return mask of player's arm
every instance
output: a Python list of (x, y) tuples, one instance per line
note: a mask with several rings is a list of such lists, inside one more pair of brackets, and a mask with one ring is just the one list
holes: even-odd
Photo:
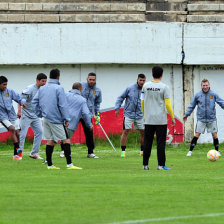
[(61, 113), (62, 118), (65, 124), (65, 126), (68, 126), (69, 124), (70, 119), (68, 109), (68, 105), (64, 89), (63, 87), (57, 89), (58, 102), (58, 106), (59, 110)]
[(102, 94), (100, 89), (98, 96), (95, 98), (95, 100), (94, 104), (95, 114), (100, 113), (100, 105), (102, 101)]
[(219, 96), (217, 93), (215, 96), (215, 101), (223, 110), (224, 108), (224, 100), (220, 97)]
[(31, 104), (35, 114), (39, 117), (42, 117), (42, 113), (39, 103), (39, 89), (38, 91), (31, 102)]
[(189, 117), (195, 108), (197, 104), (197, 95), (195, 95), (192, 99), (185, 114), (183, 118), (184, 122), (185, 120), (186, 122), (188, 115)]
[(120, 109), (123, 102), (126, 97), (127, 97), (128, 93), (128, 89), (127, 87), (117, 99), (115, 105), (115, 113), (116, 117), (118, 117), (120, 113)]
[(91, 114), (88, 107), (86, 102), (84, 102), (81, 107), (82, 107), (81, 110), (81, 115), (87, 127), (92, 128)]
[(21, 106), (22, 105), (18, 104), (18, 108), (17, 117), (20, 118), (21, 118)]
[(143, 115), (145, 118), (145, 114), (144, 111), (145, 113), (144, 108), (144, 92), (142, 92), (141, 95), (140, 100), (141, 98), (141, 106)]
[(165, 104), (167, 111), (172, 119), (172, 122), (174, 126), (175, 124), (175, 119), (172, 107), (170, 98), (166, 98), (164, 99), (165, 103)]

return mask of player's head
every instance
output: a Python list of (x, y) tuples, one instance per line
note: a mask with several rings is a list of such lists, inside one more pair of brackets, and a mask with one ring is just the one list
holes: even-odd
[(47, 76), (43, 73), (39, 73), (36, 78), (36, 84), (38, 88), (41, 86), (45, 85), (47, 81)]
[(0, 76), (0, 90), (3, 91), (7, 88), (8, 79), (4, 76)]
[(75, 82), (72, 87), (72, 89), (76, 89), (80, 91), (81, 93), (82, 89), (82, 84), (79, 82)]
[(201, 82), (201, 87), (203, 91), (204, 92), (208, 92), (210, 88), (210, 84), (208, 80), (209, 79), (203, 79)]
[(142, 88), (146, 80), (146, 78), (144, 74), (138, 74), (138, 76), (137, 83), (140, 88)]
[(50, 72), (50, 78), (53, 79), (58, 79), (59, 81), (60, 74), (60, 70), (56, 68), (57, 69), (52, 69)]
[(92, 88), (96, 83), (96, 74), (92, 72), (88, 74), (87, 81), (88, 85)]
[(153, 78), (158, 79), (162, 78), (163, 74), (163, 70), (162, 67), (158, 66), (154, 66), (152, 69), (152, 74)]

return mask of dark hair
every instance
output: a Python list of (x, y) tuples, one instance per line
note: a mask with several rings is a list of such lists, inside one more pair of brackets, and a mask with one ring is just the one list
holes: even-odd
[(146, 78), (144, 74), (138, 74), (138, 79), (141, 78), (143, 79)]
[(162, 67), (158, 66), (154, 66), (152, 69), (152, 74), (153, 78), (159, 78), (163, 75), (163, 71)]
[(8, 79), (4, 76), (0, 76), (0, 84), (7, 82), (8, 82)]
[(90, 72), (88, 75), (88, 77), (91, 76), (95, 76), (96, 78), (96, 74), (94, 72)]
[(47, 76), (43, 73), (39, 73), (36, 78), (36, 79), (40, 81), (42, 79), (47, 79)]
[(78, 82), (75, 82), (72, 87), (72, 89), (80, 89), (82, 86), (82, 84)]
[(56, 68), (57, 69), (52, 69), (50, 72), (50, 78), (53, 79), (57, 79), (60, 75), (60, 70)]

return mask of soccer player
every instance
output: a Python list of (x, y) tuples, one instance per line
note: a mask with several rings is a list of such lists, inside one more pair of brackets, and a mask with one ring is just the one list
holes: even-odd
[[(96, 74), (92, 72), (90, 73), (89, 73), (87, 78), (87, 82), (83, 83), (82, 84), (83, 88), (82, 92), (82, 96), (86, 99), (88, 108), (89, 108), (91, 115), (92, 118), (94, 115), (98, 123), (99, 121), (100, 123), (100, 104), (102, 101), (102, 95), (101, 91), (96, 85)], [(86, 143), (88, 148), (88, 153), (87, 157), (90, 158), (95, 158), (95, 159), (99, 158), (99, 157), (95, 155), (93, 151), (95, 147), (94, 143), (93, 134), (93, 130), (89, 129), (88, 125), (87, 127), (83, 119), (81, 118), (80, 120), (81, 124), (82, 124), (86, 139)]]
[(30, 154), (30, 157), (34, 159), (44, 159), (38, 155), (42, 138), (42, 123), (33, 110), (31, 102), (33, 98), (36, 94), (38, 90), (41, 86), (45, 85), (47, 80), (47, 76), (43, 73), (39, 73), (36, 78), (36, 83), (28, 86), (27, 88), (22, 91), (21, 98), (26, 105), (26, 107), (21, 110), (21, 106), (18, 107), (18, 114), (17, 112), (18, 117), (21, 117), (20, 122), (20, 129), (21, 127), (20, 136), (20, 149), (24, 150), (24, 145), (26, 136), (29, 126), (31, 126), (34, 132), (34, 139), (33, 146), (32, 150)]
[(126, 88), (123, 92), (117, 99), (115, 106), (115, 113), (116, 117), (118, 117), (120, 113), (120, 109), (123, 102), (125, 100), (124, 110), (123, 131), (121, 137), (121, 157), (126, 157), (126, 146), (128, 134), (131, 132), (132, 128), (132, 124), (134, 124), (135, 129), (140, 131), (141, 138), (140, 143), (141, 141), (140, 155), (142, 156), (143, 155), (144, 133), (144, 126), (143, 115), (141, 105), (141, 94), (142, 88), (145, 82), (146, 78), (144, 74), (139, 74), (137, 79), (137, 83), (131, 85)]
[(61, 169), (53, 165), (52, 160), (52, 154), (55, 146), (59, 140), (62, 140), (64, 144), (64, 149), (65, 155), (67, 162), (67, 169), (83, 169), (73, 165), (71, 157), (70, 139), (69, 139), (66, 127), (68, 127), (70, 118), (69, 117), (67, 103), (64, 88), (59, 84), (60, 72), (58, 69), (52, 69), (50, 72), (50, 77), (49, 82), (45, 85), (40, 87), (38, 91), (34, 97), (32, 101), (32, 105), (37, 116), (39, 117), (43, 117), (43, 135), (45, 140), (47, 140), (46, 149), (46, 157), (48, 165), (47, 169)]
[[(85, 125), (91, 130), (93, 129), (91, 118), (92, 116), (87, 106), (87, 103), (85, 98), (81, 96), (82, 88), (82, 84), (78, 82), (75, 82), (72, 87), (72, 91), (71, 89), (67, 94), (66, 92), (66, 97), (68, 104), (68, 109), (70, 118), (70, 122), (67, 131), (68, 129), (68, 133), (70, 140), (76, 130), (79, 122), (81, 118), (85, 121)], [(60, 154), (60, 157), (64, 157), (64, 146), (63, 142), (61, 142), (61, 146), (62, 150)]]
[(21, 105), (25, 107), (25, 104), (21, 102), (21, 99), (19, 95), (14, 90), (7, 88), (8, 80), (5, 76), (0, 76), (0, 96), (1, 94), (0, 101), (0, 121), (3, 126), (10, 132), (12, 140), (14, 144), (14, 153), (13, 160), (21, 160), (22, 158), (22, 149), (19, 148), (19, 123), (17, 117), (17, 116), (13, 107), (13, 100), (19, 104), (23, 104)]
[(218, 136), (217, 134), (218, 130), (217, 125), (216, 112), (215, 108), (216, 102), (223, 110), (224, 108), (224, 100), (220, 98), (218, 94), (212, 90), (210, 88), (210, 84), (208, 80), (204, 78), (201, 82), (201, 87), (202, 89), (194, 95), (188, 108), (183, 118), (184, 122), (186, 122), (188, 115), (189, 117), (197, 105), (197, 122), (195, 130), (195, 135), (192, 140), (190, 146), (189, 153), (188, 151), (187, 156), (191, 156), (194, 148), (197, 143), (198, 138), (200, 137), (201, 133), (204, 134), (206, 128), (208, 133), (212, 133), (214, 147), (218, 152), (219, 144)]
[(158, 66), (153, 66), (152, 72), (153, 80), (145, 83), (142, 89), (142, 93), (141, 97), (142, 101), (142, 108), (144, 116), (145, 122), (144, 146), (143, 157), (143, 170), (149, 170), (148, 164), (151, 153), (152, 146), (154, 135), (156, 132), (157, 144), (157, 152), (158, 166), (158, 170), (171, 170), (165, 165), (166, 159), (165, 152), (167, 129), (167, 115), (166, 108), (172, 119), (172, 124), (175, 125), (175, 120), (170, 100), (170, 96), (169, 89), (167, 85), (161, 82), (163, 75), (163, 69)]

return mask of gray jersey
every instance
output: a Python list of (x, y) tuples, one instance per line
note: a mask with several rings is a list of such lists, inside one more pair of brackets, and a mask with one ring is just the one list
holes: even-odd
[(35, 114), (33, 109), (32, 106), (31, 102), (34, 97), (36, 94), (38, 90), (38, 88), (36, 84), (31, 84), (33, 85), (29, 85), (26, 89), (23, 90), (21, 95), (21, 99), (25, 99), (26, 103), (25, 101), (26, 107), (24, 107), (26, 108), (22, 107), (22, 116), (26, 116), (33, 119), (33, 118), (37, 118), (36, 114)]
[(145, 83), (142, 89), (142, 94), (141, 99), (144, 100), (144, 108), (145, 124), (154, 125), (166, 125), (167, 123), (167, 114), (165, 106), (165, 102), (164, 99), (170, 98), (169, 91), (169, 89), (167, 85), (161, 82), (155, 82), (151, 81)]

